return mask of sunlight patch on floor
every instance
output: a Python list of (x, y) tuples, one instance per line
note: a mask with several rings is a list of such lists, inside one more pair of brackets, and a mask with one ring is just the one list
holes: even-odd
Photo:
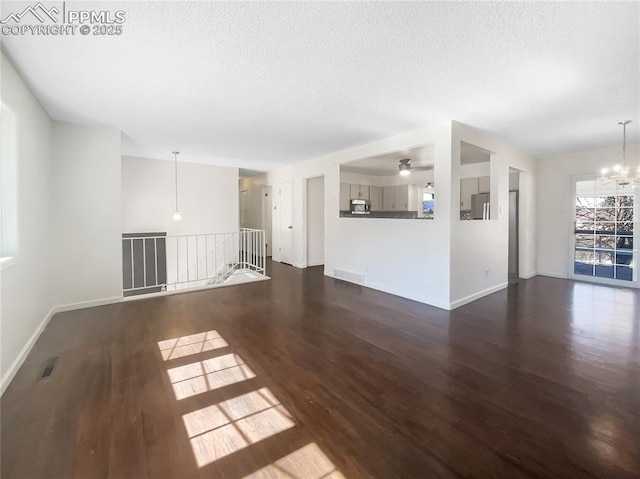
[(292, 427), (295, 425), (290, 414), (266, 387), (184, 415), (183, 420), (190, 439), (196, 461), (199, 467), (203, 466)]
[(213, 358), (170, 369), (167, 371), (177, 400), (179, 400), (246, 380), (255, 377), (255, 373), (247, 366), (239, 355), (234, 353)]
[(331, 461), (320, 449), (315, 443), (311, 443), (278, 460), (267, 466), (244, 477), (243, 479), (346, 479)]
[(214, 350), (228, 346), (228, 343), (214, 330), (204, 332), (167, 340), (159, 341), (158, 346), (164, 360), (168, 360), (187, 356), (195, 354)]

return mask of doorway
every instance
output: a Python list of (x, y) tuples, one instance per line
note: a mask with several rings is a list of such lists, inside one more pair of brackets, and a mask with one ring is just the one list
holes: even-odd
[(307, 266), (318, 266), (324, 264), (324, 214), (325, 210), (324, 197), (324, 176), (318, 177), (307, 179), (307, 243)]
[(272, 186), (267, 186), (262, 188), (262, 196), (263, 200), (262, 207), (262, 226), (265, 231), (266, 254), (267, 258), (272, 256), (272, 215), (273, 211), (272, 192)]
[(510, 284), (519, 282), (519, 231), (520, 227), (519, 216), (519, 193), (520, 171), (514, 169), (510, 169), (509, 178), (509, 198), (508, 253), (508, 280)]
[(291, 180), (280, 184), (279, 189), (279, 207), (280, 211), (279, 216), (279, 256), (282, 263), (293, 264), (293, 184)]
[(239, 222), (240, 228), (244, 228), (248, 227), (248, 190), (242, 190), (239, 194)]

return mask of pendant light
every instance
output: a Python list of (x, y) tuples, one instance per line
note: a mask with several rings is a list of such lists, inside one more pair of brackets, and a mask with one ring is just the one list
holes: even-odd
[(178, 208), (178, 188), (177, 165), (177, 155), (180, 153), (177, 151), (173, 151), (174, 156), (175, 172), (175, 210), (173, 214), (173, 219), (174, 221), (178, 221), (182, 219), (181, 213), (180, 212)]
[(611, 173), (609, 173), (609, 169), (605, 168), (601, 171), (603, 184), (607, 184), (614, 181), (619, 186), (625, 187), (626, 186), (636, 187), (640, 186), (640, 165), (634, 175), (630, 170), (630, 168), (626, 161), (626, 127), (632, 120), (628, 120), (617, 123), (623, 126), (623, 136), (622, 159), (622, 163), (614, 166)]

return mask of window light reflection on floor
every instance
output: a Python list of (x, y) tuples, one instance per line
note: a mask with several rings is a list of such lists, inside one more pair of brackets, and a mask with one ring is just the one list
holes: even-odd
[(197, 463), (199, 467), (203, 466), (281, 432), (295, 425), (289, 413), (267, 388), (263, 388), (184, 415), (183, 420), (188, 433)]
[(238, 354), (233, 353), (213, 358), (170, 369), (167, 371), (177, 400), (183, 399), (249, 379), (254, 378), (255, 375)]
[(158, 346), (165, 361), (172, 359), (179, 358), (203, 352), (219, 349), (229, 345), (220, 335), (217, 331), (212, 330), (204, 332), (167, 340), (159, 341)]
[(276, 461), (271, 464), (244, 477), (243, 479), (346, 479), (315, 443), (311, 443)]

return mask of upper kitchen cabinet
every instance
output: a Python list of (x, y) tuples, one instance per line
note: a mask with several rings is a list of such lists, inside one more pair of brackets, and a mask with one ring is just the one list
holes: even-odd
[[(376, 156), (359, 159), (340, 165), (340, 217), (361, 218), (430, 219), (434, 218), (434, 197), (433, 192), (434, 172), (433, 145), (422, 145), (402, 151), (387, 153)], [(422, 194), (426, 187), (430, 187), (429, 194)]]
[(369, 186), (369, 198), (371, 202), (371, 211), (383, 211), (383, 188), (379, 186)]
[(354, 184), (350, 184), (350, 199), (355, 199), (370, 200), (370, 187), (366, 185)]
[(383, 211), (409, 211), (418, 209), (415, 200), (415, 195), (416, 185), (404, 185), (387, 186), (383, 188)]
[(461, 142), (460, 169), (460, 220), (486, 220), (490, 219), (490, 195), (491, 183), (490, 170), (491, 152), (471, 144)]

